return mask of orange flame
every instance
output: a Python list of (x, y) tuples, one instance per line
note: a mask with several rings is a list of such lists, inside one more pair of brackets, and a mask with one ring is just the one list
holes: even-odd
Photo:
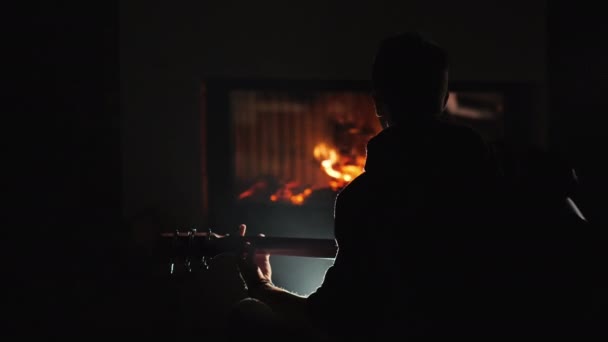
[[(314, 148), (313, 154), (315, 159), (319, 161), (322, 169), (330, 178), (328, 184), (332, 190), (337, 191), (343, 187), (362, 173), (364, 169), (365, 161), (365, 156), (356, 155), (356, 156), (341, 155), (336, 148), (331, 147), (324, 143), (319, 143)], [(313, 192), (313, 188), (309, 187), (303, 187), (296, 181), (291, 181), (281, 186), (273, 193), (269, 197), (270, 201), (275, 202), (286, 202), (295, 205), (302, 205)], [(251, 197), (268, 188), (268, 183), (264, 181), (260, 181), (255, 183), (248, 189), (237, 196), (240, 200)]]
[[(303, 189), (297, 182), (293, 181), (294, 182), (289, 182), (283, 185), (273, 193), (270, 195), (269, 199), (273, 202), (287, 202), (296, 205), (302, 205), (305, 201), (313, 192), (312, 188), (308, 187)], [(259, 181), (238, 195), (238, 199), (241, 200), (254, 196), (268, 187), (268, 183), (264, 181)]]
[(321, 162), (321, 166), (325, 173), (332, 178), (329, 184), (333, 190), (337, 190), (341, 188), (351, 181), (363, 172), (365, 161), (365, 156), (346, 157), (340, 155), (336, 148), (329, 147), (326, 143), (320, 143), (315, 146), (313, 153), (314, 157)]
[(279, 189), (274, 193), (270, 196), (270, 200), (274, 202), (281, 200), (290, 202), (295, 205), (302, 205), (307, 197), (309, 197), (312, 193), (312, 188), (306, 188), (300, 192), (295, 192), (300, 185), (296, 182), (289, 182)]
[(252, 196), (257, 192), (267, 187), (267, 183), (262, 181), (261, 181), (254, 183), (251, 187), (240, 194), (239, 193), (238, 199), (241, 200)]

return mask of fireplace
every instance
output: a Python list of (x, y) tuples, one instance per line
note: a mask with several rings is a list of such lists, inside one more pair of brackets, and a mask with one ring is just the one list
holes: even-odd
[[(366, 81), (353, 81), (207, 80), (203, 88), (203, 194), (207, 223), (224, 234), (242, 223), (247, 223), (249, 232), (277, 236), (319, 238), (333, 238), (333, 206), (337, 192), (363, 171), (366, 142), (381, 130)], [(506, 84), (466, 84), (452, 84), (446, 112), (448, 119), (472, 126), (489, 142), (499, 142), (514, 136), (522, 136), (522, 127), (529, 127), (533, 111), (532, 93), (529, 86)], [(307, 274), (318, 274), (314, 277), (283, 279), (282, 285), (297, 292), (308, 293), (321, 282), (323, 273), (330, 263), (324, 260), (304, 260), (278, 256), (273, 262), (278, 276), (281, 269), (305, 269)]]

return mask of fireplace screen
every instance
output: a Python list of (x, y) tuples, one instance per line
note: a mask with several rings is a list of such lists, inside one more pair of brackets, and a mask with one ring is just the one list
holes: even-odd
[(347, 92), (311, 92), (307, 93), (251, 91), (234, 91), (230, 99), (234, 130), (236, 187), (238, 200), (281, 202), (299, 206), (313, 199), (316, 191), (337, 191), (363, 171), (366, 141), (381, 130), (372, 103), (367, 93)]

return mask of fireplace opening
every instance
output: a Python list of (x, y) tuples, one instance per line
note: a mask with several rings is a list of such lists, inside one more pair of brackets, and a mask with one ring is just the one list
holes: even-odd
[(318, 194), (337, 192), (364, 170), (366, 141), (381, 130), (373, 106), (367, 93), (348, 91), (305, 92), (239, 90), (232, 93), (230, 99), (235, 145), (235, 196), (238, 201), (264, 203), (280, 203), (297, 206), (308, 204), (318, 204), (327, 197)]
[[(217, 81), (206, 84), (203, 124), (204, 132), (203, 193), (210, 223), (227, 232), (240, 223), (246, 223), (251, 234), (263, 233), (270, 236), (318, 238), (333, 238), (333, 206), (337, 193), (364, 170), (367, 141), (381, 130), (370, 93), (366, 82), (293, 82)], [(470, 126), (477, 131), (490, 143), (503, 141), (518, 115), (529, 116), (523, 108), (531, 109), (529, 102), (523, 102), (521, 87), (500, 87), (484, 85), (455, 85), (451, 91), (446, 108), (446, 119)], [(311, 293), (322, 281), (325, 271), (332, 264), (332, 260), (275, 256), (272, 261), (277, 285), (302, 294)]]

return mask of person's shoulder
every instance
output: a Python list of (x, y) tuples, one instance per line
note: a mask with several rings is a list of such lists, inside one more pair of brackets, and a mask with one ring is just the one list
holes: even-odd
[(373, 187), (371, 183), (373, 182), (372, 177), (367, 172), (362, 173), (356, 177), (337, 192), (335, 199), (335, 205), (345, 206), (360, 205), (366, 201), (372, 187)]
[(341, 197), (348, 196), (352, 194), (356, 193), (367, 186), (369, 182), (369, 175), (367, 172), (363, 172), (348, 183), (344, 187), (338, 191), (337, 197)]

